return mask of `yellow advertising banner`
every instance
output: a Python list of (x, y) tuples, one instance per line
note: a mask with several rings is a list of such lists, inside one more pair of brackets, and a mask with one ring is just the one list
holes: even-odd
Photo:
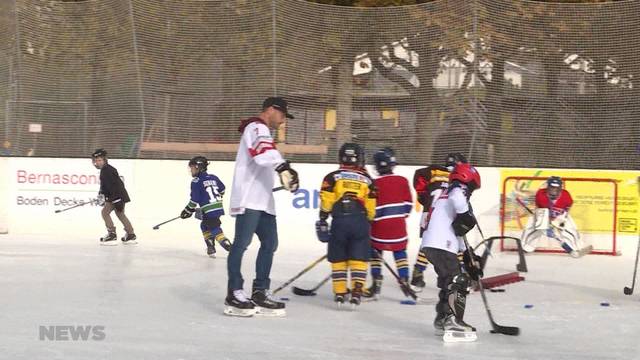
[(580, 232), (597, 234), (610, 233), (615, 229), (620, 233), (637, 233), (640, 216), (638, 209), (639, 196), (638, 179), (640, 172), (634, 171), (571, 170), (561, 169), (523, 169), (503, 168), (501, 172), (500, 192), (505, 195), (501, 197), (501, 205), (504, 227), (506, 231), (521, 231), (526, 224), (529, 213), (525, 206), (534, 211), (535, 207), (535, 193), (541, 188), (546, 186), (546, 179), (551, 176), (560, 176), (563, 180), (563, 186), (571, 195), (574, 201), (570, 212)]

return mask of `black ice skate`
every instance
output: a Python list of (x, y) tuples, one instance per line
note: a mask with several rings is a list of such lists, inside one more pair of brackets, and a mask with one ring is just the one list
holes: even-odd
[(255, 306), (252, 301), (247, 298), (243, 290), (239, 289), (229, 293), (225, 300), (225, 308), (223, 313), (230, 316), (249, 317), (253, 316), (256, 312)]
[(415, 292), (418, 293), (422, 291), (426, 285), (424, 281), (424, 277), (423, 272), (418, 269), (414, 268), (410, 285), (411, 285), (411, 289)]
[(433, 324), (435, 331), (435, 335), (438, 336), (443, 336), (445, 331), (444, 328), (445, 321), (447, 317), (447, 313), (438, 313), (435, 319), (434, 320)]
[(340, 293), (334, 295), (334, 302), (335, 302), (338, 309), (341, 309), (345, 302), (347, 293)]
[(380, 295), (383, 277), (381, 276), (375, 278), (374, 277), (372, 285), (362, 293), (362, 301), (377, 301)]
[(353, 290), (351, 292), (351, 297), (349, 302), (350, 302), (352, 309), (354, 309), (361, 304), (361, 299), (363, 291), (363, 285), (360, 283), (356, 283)]
[(121, 238), (121, 242), (122, 240), (123, 244), (128, 245), (137, 244), (136, 238), (137, 239), (136, 235), (132, 233), (132, 234), (127, 233), (124, 237)]
[(115, 232), (113, 232), (109, 231), (105, 236), (100, 238), (100, 244), (106, 246), (110, 246), (117, 245), (117, 236)]
[(232, 244), (231, 244), (230, 240), (225, 237), (222, 237), (222, 239), (217, 239), (218, 242), (222, 248), (228, 252), (229, 252)]
[(212, 258), (216, 258), (216, 250), (214, 245), (212, 243), (211, 245), (207, 244), (207, 255)]
[(444, 322), (444, 331), (443, 340), (446, 342), (472, 342), (477, 340), (477, 336), (475, 328), (467, 324), (462, 320), (456, 318), (454, 314), (449, 314), (446, 318)]
[(285, 304), (282, 302), (275, 300), (269, 290), (262, 289), (253, 291), (251, 301), (255, 304), (256, 308), (256, 315), (279, 317), (286, 315)]

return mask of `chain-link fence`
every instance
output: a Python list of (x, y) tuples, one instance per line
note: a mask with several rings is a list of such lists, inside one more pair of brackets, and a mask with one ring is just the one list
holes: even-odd
[(85, 156), (95, 147), (106, 147), (114, 156), (149, 158), (188, 158), (197, 153), (216, 159), (233, 160), (239, 120), (258, 113), (265, 96), (286, 96), (296, 117), (275, 135), (291, 160), (333, 163), (338, 145), (352, 139), (365, 145), (369, 153), (379, 146), (393, 146), (402, 164), (441, 162), (448, 151), (463, 151), (475, 164), (489, 166), (601, 168), (633, 169), (639, 165), (640, 113), (637, 78), (640, 73), (640, 1), (588, 4), (562, 4), (506, 0), (441, 0), (417, 6), (365, 9), (321, 5), (295, 0), (236, 0), (208, 1), (112, 0), (65, 2), (45, 0), (0, 1), (0, 102), (4, 155)]

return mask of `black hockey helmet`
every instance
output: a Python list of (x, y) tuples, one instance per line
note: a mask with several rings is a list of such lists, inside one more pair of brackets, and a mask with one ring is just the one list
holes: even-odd
[(456, 164), (461, 163), (468, 163), (467, 159), (466, 158), (463, 154), (458, 152), (459, 153), (449, 153), (446, 158), (445, 161), (445, 166), (450, 169), (451, 172), (456, 165)]
[(99, 157), (106, 158), (107, 154), (107, 152), (105, 149), (101, 148), (99, 148), (94, 151), (91, 156), (93, 160)]
[(397, 163), (393, 149), (386, 147), (376, 151), (373, 156), (373, 159), (375, 166), (377, 172), (382, 175), (391, 173), (393, 168)]
[(198, 173), (202, 172), (207, 170), (207, 167), (209, 163), (205, 156), (196, 156), (189, 160), (189, 167), (194, 166), (198, 169)]
[(339, 150), (339, 163), (342, 165), (349, 165), (353, 166), (364, 167), (365, 161), (364, 149), (361, 145), (354, 143), (344, 143)]

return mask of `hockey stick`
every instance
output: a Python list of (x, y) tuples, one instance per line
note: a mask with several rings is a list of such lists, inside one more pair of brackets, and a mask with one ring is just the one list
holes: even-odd
[[(638, 261), (640, 253), (640, 233), (639, 235), (638, 244), (636, 254), (635, 264), (634, 269), (631, 287), (624, 287), (623, 291), (625, 295), (632, 295), (635, 287), (636, 278), (638, 265)], [(637, 178), (638, 189), (640, 192), (640, 177)]]
[(382, 254), (379, 250), (375, 249), (374, 249), (385, 266), (397, 280), (400, 286), (401, 290), (405, 293), (409, 294), (409, 295), (413, 300), (418, 301), (418, 297), (411, 287), (409, 285), (404, 279), (400, 278), (398, 274), (394, 271), (384, 258)]
[(176, 217), (171, 219), (163, 222), (154, 226), (153, 229), (155, 230), (159, 229), (160, 226), (165, 224), (171, 222), (180, 218), (180, 216), (178, 216)]
[(314, 296), (317, 294), (316, 291), (332, 278), (330, 273), (329, 275), (324, 278), (321, 282), (311, 289), (304, 289), (294, 286), (292, 288), (292, 292), (297, 295), (302, 296)]
[[(497, 324), (493, 318), (486, 296), (484, 288), (481, 279), (477, 282), (480, 291), (483, 302), (491, 324), (492, 328), (491, 333), (498, 333), (506, 335), (515, 336), (519, 335), (520, 331), (519, 327), (504, 326)], [(474, 267), (480, 268), (480, 264), (476, 263), (474, 256), (471, 256), (473, 253), (473, 248), (469, 244), (466, 236), (463, 236), (464, 243), (470, 253), (469, 254)]]
[(55, 210), (55, 213), (58, 213), (73, 209), (79, 207), (83, 206), (90, 203), (92, 201), (87, 201), (89, 202), (84, 202), (74, 205), (73, 206), (62, 209)]
[(636, 254), (635, 264), (634, 269), (631, 287), (624, 287), (623, 291), (625, 295), (632, 295), (635, 287), (636, 278), (638, 265), (638, 260), (640, 253), (640, 237), (639, 239)]
[(297, 274), (272, 292), (274, 294), (275, 294), (283, 289), (289, 285), (301, 276), (310, 270), (318, 264), (323, 261), (327, 258), (327, 255), (323, 255), (323, 256), (316, 260), (314, 262), (310, 264)]

